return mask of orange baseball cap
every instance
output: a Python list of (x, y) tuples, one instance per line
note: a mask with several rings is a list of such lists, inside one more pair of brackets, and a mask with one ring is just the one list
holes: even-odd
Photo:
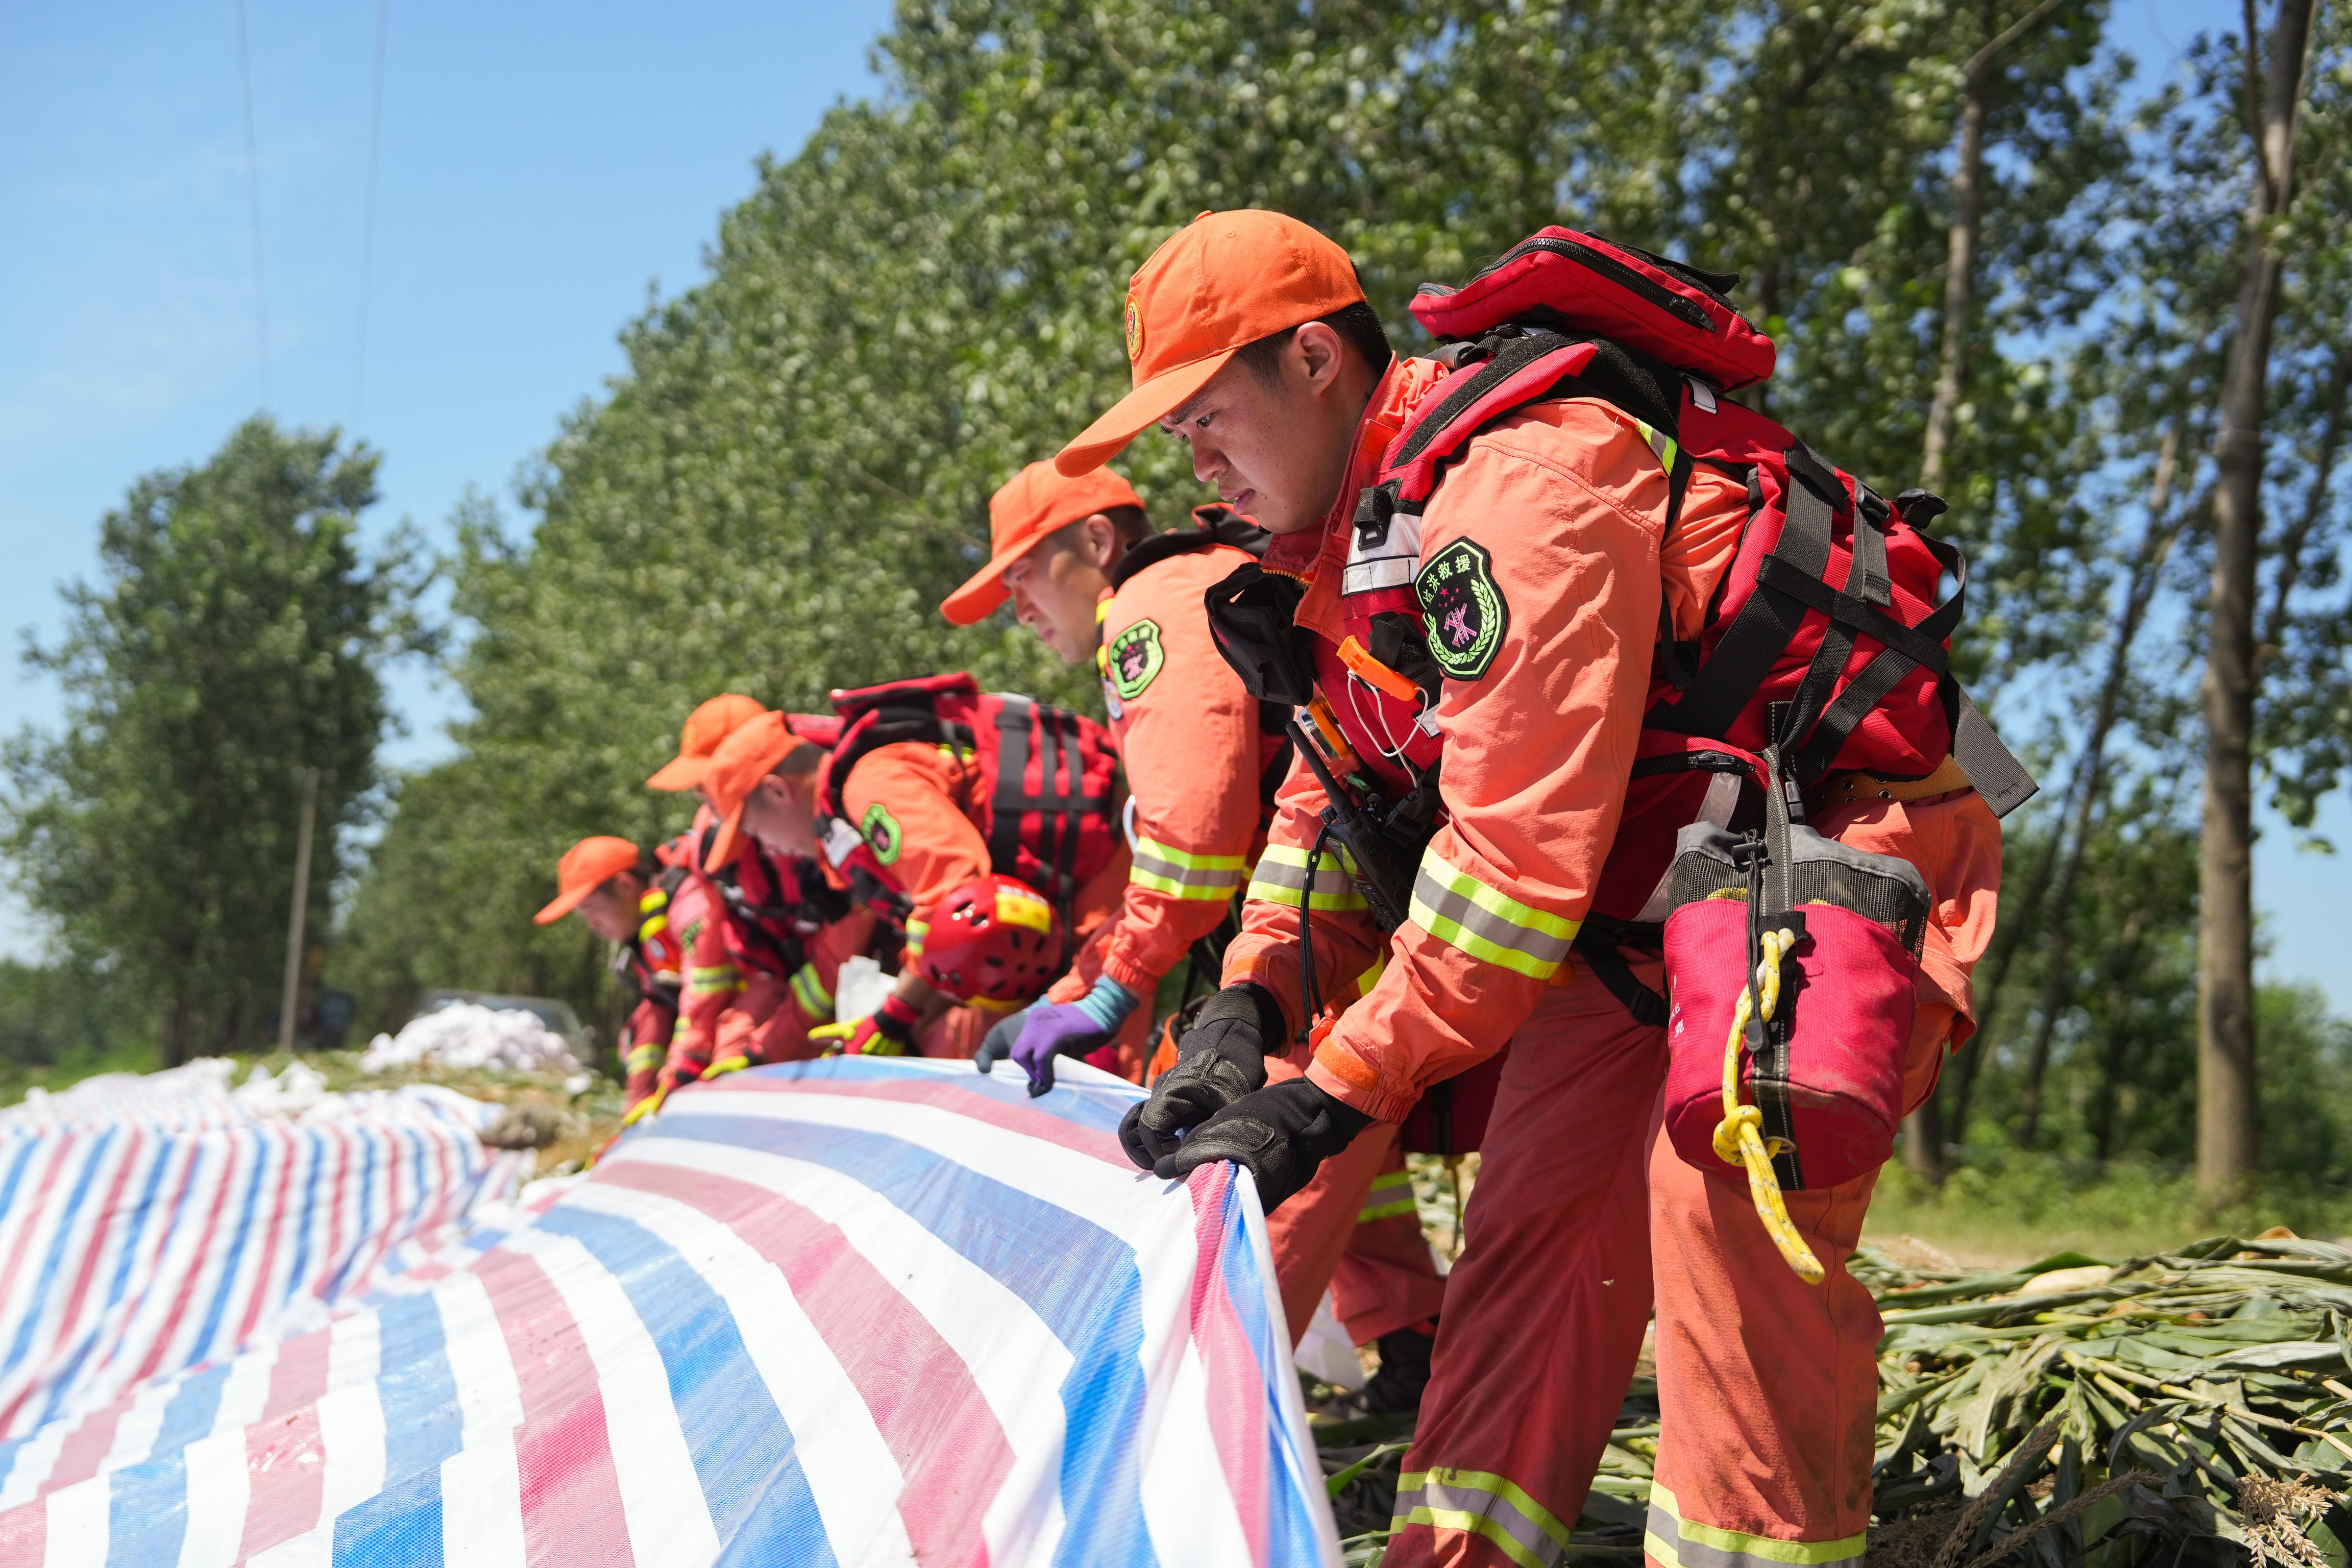
[(709, 758), (719, 743), (736, 728), (764, 712), (762, 705), (749, 697), (729, 693), (704, 701), (691, 712), (681, 730), (678, 755), (646, 780), (650, 788), (678, 793), (695, 788), (701, 781)]
[(580, 840), (560, 858), (558, 868), (559, 891), (556, 898), (534, 915), (535, 923), (550, 924), (571, 913), (593, 890), (616, 875), (637, 868), (642, 858), (638, 846), (628, 840), (608, 836), (595, 836)]
[(765, 711), (730, 732), (711, 755), (701, 781), (710, 807), (720, 815), (719, 828), (703, 865), (713, 871), (728, 863), (735, 852), (744, 805), (760, 781), (769, 775), (784, 758), (807, 741), (792, 731), (785, 713)]
[(1124, 311), (1126, 344), (1131, 364), (1132, 390), (1058, 454), (1055, 465), (1065, 475), (1079, 475), (1100, 466), (1144, 429), (1191, 399), (1241, 347), (1337, 311), (1365, 298), (1346, 250), (1310, 226), (1281, 213), (1244, 209), (1205, 213), (1165, 241), (1131, 278)]
[(1116, 507), (1143, 507), (1139, 497), (1124, 477), (1099, 466), (1076, 477), (1064, 476), (1050, 460), (1029, 464), (992, 495), (990, 505), (992, 554), (988, 563), (942, 602), (941, 612), (952, 625), (971, 626), (996, 609), (1009, 595), (1001, 580), (1006, 568), (1059, 528)]

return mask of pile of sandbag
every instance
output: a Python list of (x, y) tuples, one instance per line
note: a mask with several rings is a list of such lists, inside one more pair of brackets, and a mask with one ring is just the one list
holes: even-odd
[(366, 1049), (360, 1065), (362, 1072), (379, 1073), (417, 1066), (451, 1069), (493, 1068), (504, 1071), (573, 1074), (581, 1066), (564, 1037), (548, 1029), (533, 1013), (519, 1009), (496, 1009), (478, 1004), (459, 1002), (411, 1020), (395, 1035), (378, 1034)]

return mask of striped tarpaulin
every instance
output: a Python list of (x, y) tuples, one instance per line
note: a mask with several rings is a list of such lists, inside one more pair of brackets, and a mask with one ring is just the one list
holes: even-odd
[(60, 1418), (108, 1405), (121, 1392), (226, 1354), (272, 1328), (289, 1312), (354, 1298), (449, 1243), (488, 1200), (506, 1197), (521, 1169), (518, 1156), (486, 1152), (477, 1134), (481, 1117), (496, 1110), (439, 1089), (339, 1097), (330, 1116), (298, 1122), (259, 1114), (201, 1079), (155, 1074), (165, 1085), (145, 1090), (106, 1083), (0, 1114), (0, 1500), (9, 1500)]
[(537, 1218), (470, 1262), (339, 1314), (329, 1326), (129, 1391), (116, 1410), (61, 1420), (52, 1448), (91, 1456), (37, 1482), (0, 1481), (0, 1561), (68, 1564), (327, 1563), (1305, 1564), (1334, 1562), (1338, 1550), (1282, 1328), (1262, 1220), (1245, 1174), (1213, 1165), (1181, 1185), (1141, 1176), (1122, 1157), (1114, 1128), (1136, 1091), (1081, 1068), (1043, 1100), (954, 1062), (844, 1058), (739, 1073), (681, 1092)]

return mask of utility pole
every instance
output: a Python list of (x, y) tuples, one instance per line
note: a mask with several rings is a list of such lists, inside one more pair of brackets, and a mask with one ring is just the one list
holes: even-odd
[(296, 858), (278, 1043), (279, 1050), (291, 1052), (295, 1041), (297, 1007), (302, 968), (304, 934), (317, 799), (320, 778), (320, 769), (309, 767), (299, 770), (301, 786)]

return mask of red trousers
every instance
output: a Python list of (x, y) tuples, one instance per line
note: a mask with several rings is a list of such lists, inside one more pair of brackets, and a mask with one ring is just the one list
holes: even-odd
[[(1396, 1126), (1375, 1122), (1339, 1155), (1326, 1161), (1311, 1182), (1267, 1217), (1268, 1236), (1293, 1345), (1302, 1337), (1328, 1287), (1333, 1291), (1336, 1311), (1352, 1343), (1366, 1344), (1390, 1331), (1438, 1316), (1447, 1282), (1437, 1272), (1420, 1226)], [(1297, 1066), (1277, 1057), (1267, 1061), (1269, 1082), (1299, 1075)]]
[[(1828, 1273), (1822, 1285), (1806, 1287), (1778, 1255), (1741, 1184), (1710, 1178), (1681, 1161), (1659, 1129), (1666, 1056), (1664, 1031), (1638, 1025), (1599, 984), (1582, 975), (1551, 993), (1514, 1039), (1465, 1220), (1465, 1249), (1452, 1274), (1422, 1419), (1403, 1468), (1386, 1568), (1442, 1564), (1547, 1568), (1560, 1563), (1625, 1394), (1654, 1302), (1661, 1435), (1645, 1547), (1655, 1568), (1766, 1568), (1772, 1563), (1860, 1563), (1870, 1508), (1880, 1321), (1870, 1295), (1843, 1268), (1858, 1239), (1874, 1174), (1832, 1189), (1788, 1194), (1790, 1213)], [(1950, 1011), (1926, 1005), (1910, 1046), (1915, 1091), (1932, 1084)], [(1654, 988), (1661, 980), (1655, 960), (1635, 968)]]

